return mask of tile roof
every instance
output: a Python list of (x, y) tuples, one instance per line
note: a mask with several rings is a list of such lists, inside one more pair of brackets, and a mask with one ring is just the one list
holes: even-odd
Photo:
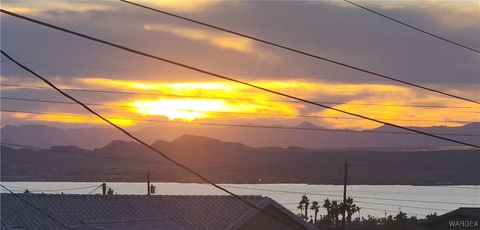
[[(18, 194), (22, 198), (45, 211), (73, 229), (159, 229), (236, 229), (256, 214), (258, 210), (249, 207), (233, 197), (229, 196), (172, 196), (120, 195), (113, 195), (109, 196), (99, 195), (74, 195), (52, 194)], [(54, 230), (63, 228), (38, 211), (34, 209), (10, 194), (1, 194), (1, 216), (2, 228), (13, 229), (25, 227), (21, 229), (43, 229)], [(295, 215), (268, 197), (256, 196), (243, 196), (241, 197), (261, 208), (272, 205), (293, 218), (298, 219)]]

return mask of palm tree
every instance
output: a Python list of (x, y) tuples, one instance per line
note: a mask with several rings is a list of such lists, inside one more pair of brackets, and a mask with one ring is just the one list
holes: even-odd
[(336, 225), (339, 221), (339, 217), (341, 209), (340, 204), (339, 206), (338, 201), (332, 201), (331, 204), (331, 210), (333, 219)]
[(353, 203), (353, 198), (349, 197), (350, 198), (347, 198), (345, 203), (342, 202), (341, 205), (341, 209), (342, 214), (344, 209), (346, 213), (346, 220), (349, 222), (351, 222), (352, 217), (355, 213), (360, 211), (360, 208)]
[(359, 213), (361, 208), (355, 205), (354, 206), (356, 207), (353, 207), (351, 215), (350, 213), (348, 217), (349, 222), (351, 221), (353, 214), (358, 212)]
[(303, 217), (303, 213), (302, 215), (303, 209), (303, 203), (302, 205), (301, 201), (297, 207), (298, 210), (299, 208), (300, 212), (297, 214), (301, 217)]
[(428, 220), (432, 219), (438, 216), (436, 212), (435, 213), (427, 215), (426, 218)]
[(301, 199), (300, 204), (302, 204), (304, 209), (304, 216), (305, 220), (308, 220), (308, 210), (309, 206), (310, 202), (309, 204), (310, 201), (306, 195), (303, 195)]
[(395, 221), (400, 222), (406, 221), (408, 218), (407, 219), (407, 214), (400, 211), (399, 214), (398, 214), (394, 217)]
[(317, 221), (317, 217), (319, 210), (320, 207), (318, 202), (317, 201), (313, 201), (311, 206), (310, 209), (314, 210), (314, 223), (318, 222)]
[(327, 211), (326, 219), (330, 222), (334, 221), (333, 220), (332, 209), (331, 210), (332, 206), (332, 205), (329, 199), (328, 198), (324, 200), (324, 202), (323, 206)]

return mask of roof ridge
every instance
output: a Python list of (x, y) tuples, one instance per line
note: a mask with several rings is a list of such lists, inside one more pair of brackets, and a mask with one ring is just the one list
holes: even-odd
[[(249, 209), (250, 210), (240, 217), (239, 217), (234, 221), (229, 224), (225, 229), (236, 229), (238, 228), (248, 220), (259, 212), (259, 210), (251, 208)], [(272, 199), (268, 197), (263, 197), (267, 199), (263, 199), (258, 207), (257, 205), (256, 205), (258, 208), (263, 209), (267, 206), (273, 201)]]

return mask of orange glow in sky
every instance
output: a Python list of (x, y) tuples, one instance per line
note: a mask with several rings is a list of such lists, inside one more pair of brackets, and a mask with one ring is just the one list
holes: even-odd
[[(298, 103), (285, 102), (291, 100), (235, 83), (220, 81), (178, 82), (137, 81), (97, 78), (78, 78), (76, 82), (77, 87), (137, 92), (108, 103), (120, 106), (114, 109), (107, 107), (103, 107), (105, 116), (130, 117), (137, 115), (162, 118), (192, 122), (201, 119), (217, 120), (222, 119), (232, 123), (255, 122), (261, 117), (257, 114), (273, 114), (278, 115), (272, 123), (290, 125), (302, 122), (302, 118), (296, 118), (295, 115), (304, 115), (321, 117), (310, 121), (324, 127), (331, 128), (360, 130), (377, 128), (382, 124), (360, 119), (336, 119), (331, 117), (353, 117), (334, 111)], [(420, 94), (409, 88), (394, 85), (382, 84), (351, 84), (296, 80), (273, 81), (269, 80), (260, 80), (252, 83), (267, 88), (315, 101), (334, 101), (338, 96), (346, 98), (343, 104), (328, 104), (332, 107), (405, 126), (417, 126), (424, 127), (441, 125), (448, 126), (460, 126), (470, 122), (478, 121), (480, 109), (470, 103), (447, 99), (441, 96)], [(44, 121), (70, 123), (100, 123), (100, 120), (81, 117), (70, 117), (50, 115), (37, 115), (15, 114), (16, 118)], [(444, 106), (462, 106), (466, 108), (449, 108), (396, 106), (406, 104), (420, 104)], [(115, 123), (124, 126), (136, 125), (137, 121), (117, 119)], [(388, 106), (369, 105), (371, 104), (380, 104)]]
[[(106, 122), (92, 115), (91, 116), (85, 115), (81, 115), (73, 113), (69, 113), (47, 114), (34, 114), (24, 113), (18, 112), (20, 113), (13, 113), (12, 116), (18, 118), (27, 119), (37, 121), (53, 122), (72, 123), (86, 123), (103, 124)], [(135, 124), (136, 122), (132, 120), (123, 118), (109, 118), (107, 115), (107, 118), (115, 124), (121, 126), (130, 126)]]
[(132, 103), (136, 108), (137, 112), (143, 115), (162, 115), (167, 117), (171, 120), (178, 119), (189, 121), (200, 118), (204, 118), (209, 116), (208, 113), (210, 111), (221, 111), (229, 109), (224, 101), (216, 100), (192, 99), (161, 99), (157, 100), (139, 100)]
[[(273, 97), (258, 90), (253, 90), (245, 86), (228, 82), (139, 82), (94, 78), (81, 79), (81, 81), (90, 85), (97, 85), (113, 87), (118, 89), (127, 90), (139, 90), (151, 93), (157, 93), (160, 95), (154, 98), (141, 95), (127, 102), (120, 103), (132, 106), (131, 112), (145, 116), (164, 116), (171, 120), (179, 119), (180, 120), (191, 121), (203, 118), (213, 118), (221, 116), (217, 112), (265, 113), (274, 113), (282, 115), (294, 115), (298, 114), (299, 105), (290, 104), (274, 101), (265, 101)], [(229, 100), (223, 98), (245, 98), (249, 100)], [(279, 87), (281, 84), (271, 82), (271, 88)], [(175, 95), (180, 97), (171, 96)]]

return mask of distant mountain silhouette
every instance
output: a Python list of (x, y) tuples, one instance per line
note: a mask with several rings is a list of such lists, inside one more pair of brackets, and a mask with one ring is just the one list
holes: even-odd
[[(182, 135), (182, 136), (170, 142), (161, 140), (156, 141), (151, 145), (156, 149), (169, 154), (172, 157), (177, 159), (201, 157), (208, 160), (208, 156), (221, 156), (221, 154), (229, 154), (254, 152), (258, 150), (264, 150), (264, 148), (253, 148), (239, 143), (225, 142), (213, 138), (191, 135)], [(94, 150), (96, 153), (104, 156), (136, 158), (140, 152), (143, 158), (146, 158), (150, 160), (158, 160), (158, 155), (151, 150), (135, 142), (121, 141), (116, 140), (100, 148)], [(271, 150), (269, 147), (265, 149)], [(271, 148), (276, 150), (277, 148)]]
[[(342, 169), (345, 159), (350, 163), (351, 184), (406, 184), (421, 185), (444, 184), (478, 184), (480, 177), (479, 171), (480, 150), (443, 149), (434, 151), (426, 149), (398, 150), (312, 150), (293, 146), (285, 148), (273, 147), (257, 148), (238, 143), (223, 141), (207, 137), (188, 135), (184, 135), (172, 141), (156, 140), (153, 146), (170, 157), (220, 183), (258, 183), (260, 178), (263, 183), (307, 183), (338, 184), (342, 183)], [(146, 147), (134, 142), (116, 140), (92, 151), (73, 146), (55, 146), (48, 150), (17, 149), (1, 146), (1, 180), (7, 181), (144, 181), (146, 172), (150, 171), (154, 181), (175, 182), (201, 182), (185, 170), (180, 168)]]
[(320, 127), (315, 125), (309, 122), (303, 122), (298, 125), (294, 127), (301, 128), (305, 128), (309, 129), (322, 128)]
[(171, 142), (172, 148), (177, 151), (181, 151), (186, 152), (186, 151), (205, 152), (240, 152), (249, 151), (252, 149), (245, 145), (240, 143), (226, 142), (218, 140), (213, 138), (201, 136), (191, 135), (184, 134)]
[(139, 153), (145, 152), (149, 152), (149, 150), (145, 147), (135, 142), (116, 140), (100, 148), (96, 148), (94, 151), (97, 153), (108, 156), (116, 157), (120, 157), (135, 158), (136, 154)]
[(90, 149), (102, 146), (114, 140), (118, 140), (127, 139), (124, 135), (115, 130), (107, 128), (86, 128), (64, 129), (42, 125), (19, 125), (21, 126), (6, 125), (0, 130), (2, 143), (3, 142), (35, 146), (38, 147), (50, 147), (56, 145), (64, 145), (62, 146), (74, 145)]
[[(168, 149), (172, 151), (192, 149), (196, 145), (197, 150), (214, 151), (218, 149), (241, 149), (247, 147), (243, 144), (254, 147), (271, 146), (285, 147), (294, 146), (305, 148), (342, 148), (346, 149), (359, 148), (406, 148), (436, 146), (455, 146), (455, 144), (425, 136), (413, 134), (395, 134), (360, 132), (332, 132), (312, 130), (291, 130), (256, 128), (197, 126), (190, 124), (165, 124), (143, 128), (132, 132), (161, 149)], [(2, 142), (21, 144), (42, 147), (50, 147), (56, 145), (74, 145), (84, 148), (90, 149), (103, 147), (114, 140), (131, 141), (127, 137), (116, 130), (105, 128), (95, 128), (63, 129), (40, 125), (30, 125), (12, 126), (8, 125), (1, 129), (1, 138)], [(430, 127), (410, 127), (427, 132), (442, 134), (480, 134), (480, 122), (457, 127), (434, 126)], [(476, 144), (480, 144), (480, 138), (476, 136), (446, 136), (454, 139)], [(387, 126), (383, 126), (372, 130), (378, 132), (407, 132), (399, 129)], [(304, 122), (294, 127), (298, 128), (315, 129), (322, 128), (308, 122)], [(166, 140), (164, 142), (156, 140)]]
[[(418, 130), (435, 133), (439, 133), (460, 134), (468, 134), (466, 133), (475, 134), (480, 134), (480, 122), (473, 122), (475, 123), (470, 123), (463, 126), (455, 127), (439, 126), (425, 127), (410, 127)], [(378, 128), (372, 130), (374, 131), (400, 131), (400, 129), (385, 125)]]
[(66, 152), (70, 152), (85, 153), (90, 151), (86, 149), (85, 149), (75, 146), (52, 146), (51, 149), (53, 151)]

